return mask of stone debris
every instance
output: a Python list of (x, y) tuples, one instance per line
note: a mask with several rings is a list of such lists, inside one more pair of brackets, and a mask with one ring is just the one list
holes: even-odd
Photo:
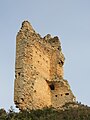
[(14, 101), (16, 105), (20, 110), (24, 110), (29, 109), (27, 110), (37, 109), (41, 109), (45, 107), (51, 107), (51, 106), (56, 109), (60, 108), (61, 107), (66, 103), (71, 102), (75, 102), (75, 98), (72, 92), (68, 83), (68, 81), (63, 79), (64, 72), (63, 71), (64, 60), (65, 60), (63, 53), (62, 54), (61, 44), (58, 37), (57, 36), (53, 37), (49, 34), (48, 34), (43, 38), (38, 34), (35, 31), (31, 25), (28, 21), (24, 21), (20, 30), (17, 35), (16, 40), (16, 54), (15, 73), (15, 78), (14, 97)]

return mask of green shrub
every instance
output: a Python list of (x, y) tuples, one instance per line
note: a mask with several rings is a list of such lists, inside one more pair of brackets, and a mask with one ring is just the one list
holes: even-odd
[[(42, 110), (33, 110), (29, 112), (30, 111), (21, 111), (18, 113), (14, 112), (13, 108), (11, 107), (9, 110), (9, 112), (7, 112), (3, 109), (0, 109), (0, 120), (90, 120), (90, 108), (86, 106), (82, 105), (78, 105), (80, 106), (77, 108), (73, 108), (65, 109), (63, 112), (63, 110), (59, 110), (57, 111), (52, 108), (45, 108)], [(67, 106), (67, 108), (69, 107), (67, 105), (65, 106), (63, 107), (66, 107)]]

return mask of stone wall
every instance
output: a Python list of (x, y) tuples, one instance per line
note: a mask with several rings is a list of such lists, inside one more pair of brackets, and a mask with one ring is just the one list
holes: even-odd
[(67, 81), (63, 79), (64, 72), (63, 71), (63, 67), (64, 61), (65, 59), (61, 49), (61, 44), (58, 37), (54, 37), (52, 38), (50, 34), (46, 35), (43, 39), (39, 34), (37, 34), (28, 21), (24, 21), (20, 30), (17, 35), (16, 40), (16, 55), (15, 74), (15, 79), (14, 96), (14, 100), (17, 107), (22, 110), (29, 109), (29, 110), (34, 109), (41, 109), (45, 107), (49, 107), (51, 106), (55, 108), (59, 108), (63, 105), (68, 102), (71, 102), (76, 99), (75, 98), (69, 86)]

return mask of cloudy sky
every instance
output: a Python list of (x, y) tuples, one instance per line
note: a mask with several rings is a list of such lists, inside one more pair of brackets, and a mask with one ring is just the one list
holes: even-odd
[(79, 102), (86, 104), (90, 106), (90, 53), (90, 0), (0, 0), (0, 108), (4, 107), (7, 111), (10, 107), (10, 106), (14, 106), (13, 98), (14, 94), (14, 80), (15, 62), (16, 40), (16, 35), (20, 28), (22, 23), (24, 20), (28, 20), (32, 25), (36, 31), (36, 32), (40, 33), (42, 37), (49, 33), (53, 36), (57, 36), (59, 37), (62, 44), (62, 49), (66, 58), (64, 68), (65, 72), (64, 74), (64, 78), (68, 80), (69, 83), (74, 94)]

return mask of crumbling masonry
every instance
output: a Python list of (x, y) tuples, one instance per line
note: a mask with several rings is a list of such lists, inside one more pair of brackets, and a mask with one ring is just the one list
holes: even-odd
[(39, 34), (36, 33), (28, 21), (24, 21), (20, 30), (17, 35), (16, 40), (16, 56), (15, 75), (15, 79), (14, 96), (14, 100), (17, 107), (22, 110), (29, 109), (29, 110), (36, 109), (41, 109), (45, 107), (51, 107), (51, 106), (57, 109), (64, 105), (66, 103), (75, 101), (75, 98), (73, 94), (67, 81), (63, 79), (63, 72), (64, 56), (61, 50), (61, 44), (58, 37), (57, 36), (52, 38), (50, 34), (46, 35), (43, 39)]

